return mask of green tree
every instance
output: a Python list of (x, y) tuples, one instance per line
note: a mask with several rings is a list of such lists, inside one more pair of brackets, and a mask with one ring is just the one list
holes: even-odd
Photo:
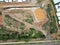
[(0, 15), (2, 15), (2, 12), (0, 10)]
[(37, 0), (38, 4), (39, 3), (43, 0)]

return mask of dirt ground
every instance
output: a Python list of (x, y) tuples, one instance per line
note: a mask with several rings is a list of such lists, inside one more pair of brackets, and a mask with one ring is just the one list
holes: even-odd
[(44, 20), (46, 17), (46, 13), (44, 9), (41, 9), (39, 8), (35, 10), (36, 16), (38, 20)]
[(43, 9), (38, 8), (38, 9), (35, 10), (36, 15), (37, 19), (41, 22), (39, 22), (41, 26), (42, 25), (45, 24), (47, 21), (48, 20), (47, 15), (45, 10)]

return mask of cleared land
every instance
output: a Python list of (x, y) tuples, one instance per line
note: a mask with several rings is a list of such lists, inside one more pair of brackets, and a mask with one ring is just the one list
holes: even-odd
[[(46, 3), (49, 2), (48, 0), (46, 1), (41, 1), (43, 2), (39, 1), (38, 3), (39, 7), (35, 5), (36, 7), (35, 8), (31, 7), (27, 7), (26, 9), (26, 7), (22, 8), (22, 6), (20, 9), (6, 8), (3, 7), (6, 6), (4, 7), (8, 6), (9, 7), (10, 6), (11, 8), (11, 6), (15, 8), (15, 6), (18, 7), (20, 7), (20, 3), (16, 4), (18, 3), (15, 4), (11, 3), (10, 4), (6, 3), (5, 5), (0, 4), (1, 5), (3, 6), (0, 6), (4, 8), (2, 8), (0, 8), (4, 10), (2, 11), (3, 13), (0, 17), (1, 17), (0, 20), (0, 22), (4, 23), (2, 24), (4, 25), (0, 26), (0, 31), (1, 33), (0, 40), (9, 41), (17, 41), (15, 42), (20, 41), (31, 41), (29, 40), (33, 41), (37, 41), (40, 40), (38, 41), (45, 40), (54, 40), (52, 39), (56, 40), (54, 39), (59, 39), (60, 37), (60, 33), (56, 33), (58, 32), (58, 27), (57, 29), (56, 23), (55, 16), (52, 15), (55, 15), (53, 9), (52, 11), (53, 8), (51, 4), (52, 3)], [(28, 5), (24, 5), (27, 6), (29, 5), (32, 6), (34, 5), (27, 4)], [(55, 34), (59, 36), (59, 37), (55, 36)], [(23, 5), (25, 4), (21, 4), (21, 6)], [(4, 30), (4, 34), (2, 33)], [(44, 4), (44, 6), (41, 5)], [(36, 21), (37, 18), (38, 21)], [(8, 31), (8, 33), (5, 32)]]

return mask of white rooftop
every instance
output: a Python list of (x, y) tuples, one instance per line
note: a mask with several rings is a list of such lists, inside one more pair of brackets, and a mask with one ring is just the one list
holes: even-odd
[[(13, 0), (14, 1), (21, 2), (25, 2), (29, 0)], [(12, 0), (7, 0), (5, 0), (5, 2), (12, 2)], [(0, 0), (1, 1), (3, 1), (3, 0)]]
[(60, 20), (60, 17), (58, 17), (58, 20)]
[(12, 2), (12, 0), (9, 0), (9, 2)]
[(60, 2), (60, 0), (53, 0), (54, 4), (55, 4), (59, 2)]
[(2, 0), (0, 0), (0, 1), (4, 1)]
[(22, 0), (17, 0), (18, 2), (22, 2)]
[(59, 23), (60, 25), (60, 20)]
[(27, 0), (22, 0), (25, 1)]
[(59, 18), (60, 14), (60, 13), (56, 13)]
[(8, 2), (8, 0), (5, 0), (5, 2)]
[[(21, 2), (29, 2), (31, 0), (5, 0), (5, 3), (6, 2), (10, 2), (14, 1)], [(0, 1), (4, 1), (4, 0), (0, 0)]]
[(12, 1), (16, 1), (18, 0), (14, 0)]
[(55, 6), (55, 7), (58, 13), (59, 11), (60, 13), (60, 4), (56, 5)]

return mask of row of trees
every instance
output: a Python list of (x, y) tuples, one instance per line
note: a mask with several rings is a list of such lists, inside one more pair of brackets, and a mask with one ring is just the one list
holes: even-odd
[(46, 11), (48, 15), (47, 15), (49, 20), (48, 23), (50, 29), (49, 29), (51, 34), (54, 33), (56, 33), (58, 30), (56, 25), (56, 21), (54, 16), (51, 15), (51, 13), (52, 9), (50, 4), (47, 5), (48, 9), (47, 7)]
[(2, 15), (2, 12), (0, 10), (0, 15)]

